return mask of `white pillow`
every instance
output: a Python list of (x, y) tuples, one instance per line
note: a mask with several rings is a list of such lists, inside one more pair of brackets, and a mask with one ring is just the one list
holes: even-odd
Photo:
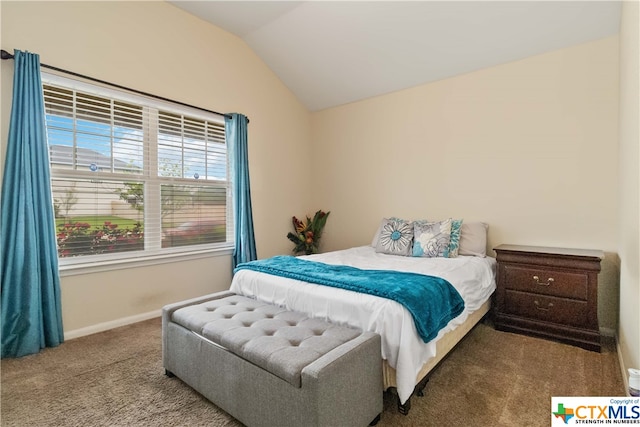
[(381, 231), (386, 219), (384, 218), (383, 218), (380, 223), (380, 224), (375, 233), (372, 240), (371, 245), (373, 248), (377, 247), (378, 242)]
[(461, 230), (459, 244), (459, 255), (466, 255), (482, 257), (486, 257), (487, 236), (488, 224), (481, 222), (464, 222), (461, 227)]

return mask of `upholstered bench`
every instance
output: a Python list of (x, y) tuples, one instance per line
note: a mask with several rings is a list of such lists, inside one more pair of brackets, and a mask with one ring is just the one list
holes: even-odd
[(221, 408), (248, 426), (361, 426), (377, 423), (382, 411), (383, 386), (380, 335), (333, 324), (229, 292), (222, 292), (165, 306), (162, 319), (163, 349), (163, 362), (167, 375), (176, 376)]

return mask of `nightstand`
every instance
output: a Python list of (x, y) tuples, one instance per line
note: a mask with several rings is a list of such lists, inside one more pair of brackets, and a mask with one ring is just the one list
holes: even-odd
[(513, 245), (500, 245), (494, 249), (497, 255), (497, 284), (494, 319), (496, 329), (505, 331), (529, 334), (558, 340), (594, 351), (600, 351), (601, 347), (597, 310), (597, 277), (604, 254), (602, 251)]

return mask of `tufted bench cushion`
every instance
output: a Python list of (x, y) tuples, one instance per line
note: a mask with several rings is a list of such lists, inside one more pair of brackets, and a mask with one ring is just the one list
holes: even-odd
[(360, 335), (362, 331), (331, 324), (322, 320), (310, 318), (302, 313), (294, 312), (239, 295), (230, 295), (222, 298), (182, 308), (174, 311), (170, 320), (225, 348), (240, 357), (283, 379), (295, 387), (301, 387), (301, 373), (304, 368), (328, 352)]
[(245, 425), (251, 427), (355, 427), (375, 424), (379, 420), (383, 407), (382, 396), (383, 392), (381, 338), (375, 333), (336, 325), (227, 291), (223, 291), (164, 306), (162, 312), (162, 359), (166, 375), (178, 378)]

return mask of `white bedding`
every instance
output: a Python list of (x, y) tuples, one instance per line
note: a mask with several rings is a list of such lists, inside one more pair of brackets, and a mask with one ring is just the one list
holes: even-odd
[(382, 338), (382, 356), (396, 371), (397, 392), (402, 403), (410, 397), (415, 385), (416, 377), (424, 363), (435, 356), (436, 342), (443, 335), (465, 321), (469, 314), (475, 311), (488, 299), (495, 289), (495, 259), (490, 257), (460, 256), (456, 258), (421, 258), (379, 254), (370, 245), (344, 250), (302, 257), (307, 259), (330, 264), (347, 265), (363, 269), (385, 269), (421, 273), (444, 278), (456, 288), (465, 302), (465, 310), (441, 330), (436, 338), (428, 343), (424, 343), (419, 336), (410, 313), (400, 303), (380, 297), (271, 275), (248, 270), (240, 270), (234, 275), (230, 291), (251, 297), (336, 323), (348, 325), (380, 334)]

